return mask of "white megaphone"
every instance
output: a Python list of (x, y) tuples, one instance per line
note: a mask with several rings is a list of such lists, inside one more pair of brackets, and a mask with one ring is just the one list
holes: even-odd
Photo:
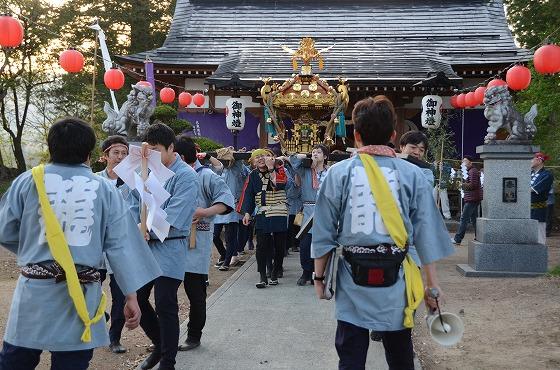
[(435, 310), (426, 316), (426, 321), (429, 333), (434, 340), (439, 344), (443, 346), (453, 346), (461, 340), (464, 332), (464, 324), (460, 317), (452, 313), (447, 312), (441, 313), (439, 310), (439, 304), (437, 300), (438, 295), (438, 291), (432, 288), (429, 293), (434, 298), (436, 298), (437, 310)]

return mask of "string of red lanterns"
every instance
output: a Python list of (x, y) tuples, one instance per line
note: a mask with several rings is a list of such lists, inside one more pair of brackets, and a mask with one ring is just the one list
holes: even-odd
[[(483, 102), (485, 89), (495, 86), (506, 85), (511, 89), (517, 91), (525, 89), (531, 84), (531, 74), (529, 69), (522, 65), (517, 64), (507, 70), (506, 81), (495, 79), (491, 80), (486, 87), (480, 86), (473, 92), (463, 93), (451, 97), (451, 105), (455, 108), (475, 107)], [(541, 45), (535, 52), (533, 60), (535, 70), (541, 74), (554, 74), (560, 72), (560, 46), (552, 44)], [(2, 14), (0, 18), (0, 48), (15, 48), (22, 44), (24, 33), (24, 28), (20, 21), (8, 14)], [(59, 55), (59, 63), (63, 69), (70, 73), (76, 73), (82, 70), (84, 62), (83, 54), (74, 49), (68, 49)], [(124, 84), (124, 73), (119, 69), (113, 68), (105, 73), (104, 78), (105, 85), (111, 90), (119, 90)], [(184, 92), (179, 95), (179, 105), (185, 107), (192, 102), (198, 107), (204, 106), (205, 96), (197, 92), (193, 97), (190, 93)], [(169, 87), (165, 87), (160, 92), (160, 100), (165, 103), (172, 103), (175, 98), (175, 91)], [(139, 83), (151, 86), (146, 80)]]

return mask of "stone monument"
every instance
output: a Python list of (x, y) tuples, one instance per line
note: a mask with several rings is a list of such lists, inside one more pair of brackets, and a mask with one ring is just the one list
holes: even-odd
[[(485, 94), (484, 102), (486, 107), (484, 113), (489, 123), (484, 145), (477, 147), (477, 152), (484, 161), (484, 183), (482, 207), (482, 217), (477, 219), (477, 228), (476, 239), (470, 243), (468, 251), (468, 264), (457, 264), (457, 270), (467, 277), (527, 277), (536, 276), (546, 273), (548, 266), (548, 251), (546, 246), (538, 243), (537, 227), (538, 221), (530, 219), (530, 161), (539, 148), (530, 143), (537, 129), (533, 122), (537, 114), (536, 104), (524, 117), (514, 109), (507, 86), (499, 86), (488, 89)], [(502, 128), (508, 130), (509, 136), (506, 140), (496, 140), (496, 131)]]

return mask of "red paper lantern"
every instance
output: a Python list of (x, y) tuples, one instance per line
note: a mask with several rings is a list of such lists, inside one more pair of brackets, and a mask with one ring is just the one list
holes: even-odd
[(507, 71), (506, 77), (506, 81), (510, 89), (517, 91), (526, 89), (529, 85), (531, 81), (531, 75), (530, 71), (527, 67), (520, 65), (515, 65)]
[(141, 86), (145, 86), (150, 87), (152, 86), (150, 82), (142, 80), (137, 83), (137, 84)]
[(196, 93), (193, 97), (193, 103), (198, 107), (200, 107), (204, 105), (205, 101), (205, 99), (204, 95), (200, 94), (201, 93)]
[(67, 72), (72, 73), (77, 73), (81, 71), (84, 65), (84, 58), (82, 54), (78, 51), (74, 49), (70, 48), (70, 49), (64, 51), (60, 54), (59, 59), (59, 63), (62, 68)]
[(466, 94), (462, 93), (457, 96), (457, 104), (458, 108), (463, 109), (466, 107), (466, 103), (465, 98), (466, 98)]
[(0, 15), (0, 46), (3, 48), (15, 48), (19, 46), (22, 42), (24, 33), (24, 29), (21, 23), (16, 19), (9, 15)]
[(181, 107), (185, 107), (192, 103), (193, 98), (191, 94), (187, 92), (183, 92), (179, 94), (178, 98), (179, 106)]
[(536, 71), (542, 74), (551, 74), (555, 73), (560, 72), (560, 46), (549, 44), (550, 45), (545, 45), (536, 50), (533, 61)]
[(500, 79), (493, 79), (487, 84), (487, 88), (488, 88), (499, 86), (506, 85), (508, 84), (504, 81)]
[(175, 98), (175, 92), (172, 88), (166, 87), (165, 87), (160, 90), (160, 100), (164, 103), (169, 104), (173, 102)]
[(453, 95), (450, 99), (450, 103), (452, 107), (458, 109), (456, 108), (460, 108), (459, 107), (457, 103), (457, 95)]
[(124, 74), (120, 69), (116, 68), (112, 68), (104, 73), (104, 82), (107, 88), (113, 90), (118, 90), (124, 86), (125, 78)]
[(482, 86), (476, 89), (474, 93), (475, 94), (475, 98), (477, 105), (479, 105), (483, 104), (484, 99), (484, 95), (486, 91), (486, 87)]
[(476, 100), (475, 93), (471, 91), (472, 92), (468, 92), (465, 96), (465, 105), (468, 107), (474, 107), (478, 105)]

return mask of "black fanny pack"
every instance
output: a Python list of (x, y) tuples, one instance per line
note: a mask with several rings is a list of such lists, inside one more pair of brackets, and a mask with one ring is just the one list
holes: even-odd
[(361, 286), (374, 287), (387, 287), (396, 283), (401, 265), (408, 251), (408, 246), (402, 249), (395, 245), (389, 244), (381, 244), (374, 246), (343, 246), (343, 255), (346, 261), (350, 264), (354, 283)]

